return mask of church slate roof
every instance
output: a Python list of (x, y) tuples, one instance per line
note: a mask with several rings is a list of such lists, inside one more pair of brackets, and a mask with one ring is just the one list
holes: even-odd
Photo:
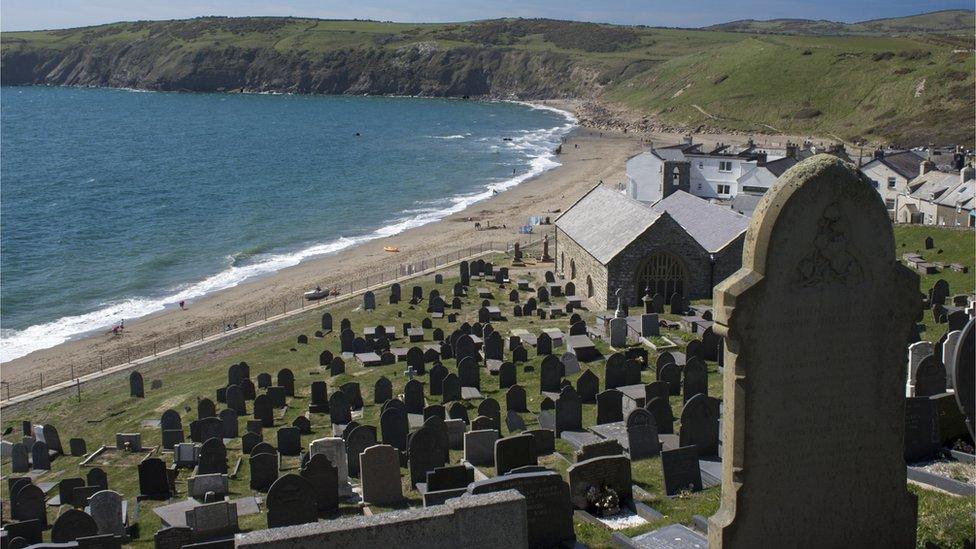
[(666, 213), (709, 253), (718, 252), (746, 230), (750, 219), (725, 207), (713, 204), (682, 191), (678, 191), (664, 199), (650, 206), (644, 204), (602, 185), (597, 185), (575, 203), (555, 220), (556, 226), (603, 265), (607, 264)]
[(727, 207), (714, 204), (683, 191), (677, 191), (652, 205), (651, 209), (661, 212), (666, 212), (680, 225), (709, 253), (718, 252), (746, 230), (749, 224), (749, 217), (738, 213)]
[(606, 264), (622, 251), (635, 239), (649, 228), (660, 217), (660, 213), (603, 185), (597, 185), (587, 193), (555, 220), (555, 225), (602, 264)]

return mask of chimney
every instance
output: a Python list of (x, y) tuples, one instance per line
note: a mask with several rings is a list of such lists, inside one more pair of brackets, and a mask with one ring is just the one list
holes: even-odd
[(953, 155), (953, 160), (952, 165), (953, 169), (960, 170), (964, 167), (965, 163), (965, 154), (962, 150), (957, 150)]
[(758, 168), (759, 167), (765, 166), (767, 162), (767, 154), (764, 150), (756, 155), (756, 160)]
[(693, 135), (691, 134), (686, 134), (683, 139), (684, 144), (687, 145), (692, 145), (693, 143)]
[(935, 169), (936, 168), (935, 164), (931, 161), (926, 159), (920, 163), (919, 168), (919, 175), (921, 176)]
[(879, 147), (874, 152), (874, 158), (877, 159), (883, 159), (885, 155), (883, 149)]
[(797, 144), (788, 141), (786, 145), (786, 156), (790, 158), (797, 159), (797, 151), (798, 147)]
[(960, 182), (964, 183), (975, 178), (976, 178), (976, 169), (974, 169), (972, 165), (966, 165), (960, 172)]

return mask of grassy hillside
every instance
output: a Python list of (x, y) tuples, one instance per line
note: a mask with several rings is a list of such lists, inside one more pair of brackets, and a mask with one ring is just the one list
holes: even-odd
[(548, 20), (507, 19), (453, 24), (411, 24), (283, 18), (202, 18), (193, 20), (121, 23), (67, 30), (3, 33), (0, 37), (0, 78), (6, 84), (43, 84), (129, 87), (166, 90), (217, 91), (266, 91), (344, 94), (397, 94), (515, 98), (576, 98), (592, 100), (657, 124), (694, 129), (703, 126), (749, 132), (779, 130), (785, 132), (907, 145), (971, 143), (976, 97), (971, 36), (926, 33), (901, 36), (805, 36), (619, 26)]
[(792, 19), (778, 19), (766, 20), (746, 19), (710, 26), (708, 29), (741, 32), (798, 34), (860, 34), (881, 35), (917, 33), (967, 33), (972, 36), (974, 24), (974, 12), (970, 10), (942, 10), (917, 15), (869, 20), (855, 23), (845, 23), (826, 20)]

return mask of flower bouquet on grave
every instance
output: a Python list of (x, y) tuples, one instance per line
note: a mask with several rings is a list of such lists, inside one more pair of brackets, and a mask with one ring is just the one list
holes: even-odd
[(604, 518), (615, 515), (620, 511), (619, 495), (611, 488), (604, 485), (601, 490), (595, 486), (591, 486), (587, 491), (587, 501), (596, 516)]

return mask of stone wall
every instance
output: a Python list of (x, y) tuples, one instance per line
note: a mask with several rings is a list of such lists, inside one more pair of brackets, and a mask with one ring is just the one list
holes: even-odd
[[(576, 294), (582, 297), (590, 310), (603, 310), (607, 308), (608, 299), (607, 282), (607, 269), (561, 230), (557, 228), (556, 232), (558, 269), (563, 273), (567, 281), (572, 281), (576, 286)], [(592, 298), (587, 295), (587, 275), (591, 278), (594, 290)], [(576, 273), (575, 278), (571, 278), (570, 261), (575, 261)]]
[(256, 531), (237, 535), (235, 539), (235, 547), (271, 549), (295, 549), (329, 547), (382, 547), (402, 549), (453, 549), (459, 547), (473, 547), (507, 549), (528, 546), (527, 511), (525, 498), (514, 489), (482, 495), (467, 495), (430, 508), (395, 511), (367, 517), (352, 517), (314, 523)]

